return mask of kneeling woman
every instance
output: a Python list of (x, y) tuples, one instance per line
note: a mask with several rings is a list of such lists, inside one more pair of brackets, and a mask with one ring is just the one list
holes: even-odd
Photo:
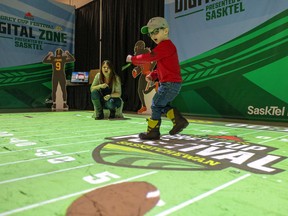
[(116, 108), (120, 107), (122, 102), (121, 98), (121, 84), (120, 77), (115, 73), (114, 68), (112, 64), (108, 59), (102, 62), (100, 73), (97, 73), (91, 86), (91, 99), (94, 106), (94, 114), (95, 120), (103, 119), (104, 117), (103, 108), (110, 110), (110, 114), (109, 118), (115, 118)]

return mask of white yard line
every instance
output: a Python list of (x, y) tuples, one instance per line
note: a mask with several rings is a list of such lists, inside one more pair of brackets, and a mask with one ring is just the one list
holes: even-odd
[(42, 176), (50, 175), (52, 174), (64, 172), (72, 170), (84, 168), (89, 166), (96, 165), (91, 163), (92, 164), (88, 164), (80, 166), (69, 168), (64, 169), (51, 172), (35, 174), (35, 175), (28, 176), (17, 178), (6, 180), (4, 181), (0, 181), (0, 185), (2, 184), (14, 182), (18, 181), (23, 180), (34, 178)]
[(252, 175), (251, 174), (247, 174), (245, 175), (240, 177), (224, 184), (209, 191), (194, 198), (182, 203), (156, 215), (157, 216), (165, 216), (177, 211), (200, 200), (209, 196), (221, 190), (226, 188), (227, 187), (232, 185), (248, 177)]
[[(52, 141), (62, 139), (60, 140), (64, 139), (63, 140), (67, 139), (71, 140), (71, 138), (83, 138), (83, 134), (82, 134), (75, 136), (71, 136), (71, 134), (70, 132), (70, 136), (62, 137), (64, 136), (58, 137), (45, 139), (41, 139), (41, 142)], [(107, 132), (99, 133), (97, 131), (97, 136), (106, 135), (102, 138), (104, 139), (106, 136), (108, 137), (112, 136), (110, 132), (110, 134), (107, 134)], [(116, 132), (118, 133), (122, 133), (131, 132), (131, 128), (128, 129), (130, 130), (120, 130)], [(95, 137), (95, 134), (93, 133), (89, 133), (91, 134), (84, 134), (85, 138), (91, 137)], [(15, 143), (2, 143), (0, 146), (15, 145)], [(38, 142), (38, 140), (36, 141), (34, 141), (33, 136), (32, 137), (33, 140), (30, 139), (29, 141), (32, 142)], [(91, 131), (94, 132), (95, 132), (95, 130)], [(36, 135), (39, 136), (41, 135)], [(21, 139), (23, 138), (22, 136)], [(105, 130), (107, 130), (106, 128)], [(0, 153), (1, 155), (1, 151)]]
[[(24, 211), (42, 206), (48, 204), (52, 203), (66, 199), (84, 194), (96, 189), (104, 187), (111, 184), (108, 184), (101, 186), (85, 190), (70, 194), (52, 199), (37, 203), (12, 210), (6, 212), (0, 213), (1, 216), (5, 216)], [(112, 184), (115, 184), (129, 181), (147, 176), (150, 175), (155, 174), (159, 171), (153, 171), (151, 172), (150, 172), (136, 176), (122, 180), (118, 181)]]
[[(243, 135), (256, 133), (260, 132), (264, 133), (267, 132), (284, 133), (288, 133), (285, 131), (268, 130), (262, 129), (252, 128), (230, 127), (223, 125), (204, 124), (192, 123), (190, 121), (189, 125), (184, 131), (195, 131), (195, 128), (191, 127), (190, 129), (189, 126), (192, 125), (199, 127), (197, 129), (196, 131), (202, 130), (202, 127), (200, 127), (198, 126), (203, 126), (203, 128), (209, 129), (210, 128), (216, 128), (220, 127), (220, 129), (223, 128), (223, 131), (238, 130), (245, 130), (249, 131), (254, 130), (251, 132), (240, 134), (237, 135)], [(280, 126), (279, 127), (279, 128), (286, 128), (288, 127), (284, 127)], [(277, 127), (278, 126), (274, 126)]]
[[(82, 123), (81, 128), (81, 130), (79, 130), (79, 125), (78, 125), (74, 127), (65, 128), (61, 128), (57, 129), (57, 133), (54, 134), (72, 133), (75, 131), (77, 132), (78, 131), (83, 132), (81, 131), (88, 132), (95, 132), (95, 128), (91, 127), (91, 124), (87, 125), (83, 125)], [(21, 138), (31, 136), (31, 135), (22, 136), (21, 134), (34, 133), (36, 135), (32, 135), (34, 136), (51, 135), (51, 132), (50, 133), (46, 133), (36, 134), (35, 133), (35, 128), (39, 128), (38, 127), (37, 125), (32, 125), (31, 128), (33, 129), (29, 130), (28, 131), (26, 126), (25, 129), (22, 129), (18, 127), (17, 128), (18, 131), (20, 129), (22, 130), (15, 133), (17, 133), (16, 136), (20, 136), (21, 135)], [(43, 132), (55, 131), (55, 128), (51, 129), (48, 129), (50, 128), (43, 130), (44, 129), (40, 130)], [(97, 132), (102, 130), (106, 132), (106, 128), (100, 128), (96, 130), (98, 131)], [(10, 129), (5, 127), (6, 128), (2, 131), (10, 131)], [(38, 125), (43, 127), (43, 124), (40, 125)], [(12, 127), (15, 128), (15, 126)], [(13, 133), (13, 132), (14, 131), (10, 132)], [(87, 130), (88, 129), (90, 130)]]
[[(288, 137), (288, 135), (283, 135), (285, 136), (280, 136), (275, 138), (269, 139), (259, 142), (259, 144), (265, 143), (268, 142), (282, 138)], [(265, 136), (265, 135), (264, 134), (264, 136)]]
[[(18, 137), (19, 136), (22, 134), (32, 133), (35, 132), (35, 128), (37, 128), (40, 126), (44, 127), (43, 126), (44, 123), (42, 123), (38, 125), (35, 124), (31, 125), (26, 125), (25, 127), (15, 126), (17, 125), (10, 126), (14, 129), (17, 128), (17, 130), (21, 130), (16, 132)], [(70, 133), (74, 131), (79, 131), (79, 122), (77, 125), (78, 126), (66, 128), (59, 128), (59, 130), (57, 130), (57, 134), (62, 133)], [(93, 124), (91, 123), (87, 124), (81, 124), (83, 122), (80, 122), (81, 125), (81, 129), (80, 132), (84, 130), (85, 131), (89, 132), (94, 131), (95, 133), (95, 128), (91, 127)], [(116, 127), (118, 126), (120, 122), (115, 123), (111, 121), (107, 121), (106, 123), (108, 124), (109, 122), (109, 127)], [(5, 128), (0, 129), (0, 131), (6, 131), (10, 132), (12, 130), (11, 128), (5, 125)], [(97, 128), (97, 132), (100, 131), (107, 131), (105, 127), (103, 128)], [(55, 129), (51, 129), (47, 128), (49, 129), (41, 130), (44, 132), (55, 131)], [(68, 122), (68, 123), (73, 125), (75, 123)], [(42, 133), (48, 135), (52, 133)], [(130, 123), (130, 121), (126, 121), (125, 123)], [(22, 136), (20, 137), (25, 137), (30, 136), (28, 135), (26, 136)], [(48, 124), (52, 123), (50, 122), (46, 123)], [(91, 119), (94, 121), (95, 124), (95, 120)], [(11, 132), (12, 134), (13, 132), (13, 131)]]
[[(18, 131), (15, 133), (20, 133), (18, 134), (29, 132), (35, 132), (35, 128), (43, 127), (43, 125), (47, 125), (51, 124), (52, 121), (44, 123), (42, 122), (39, 124), (33, 124), (35, 123), (28, 124), (25, 122), (23, 122), (22, 121), (21, 126), (16, 125), (5, 125), (4, 127), (0, 127), (0, 131), (9, 131), (15, 129), (16, 127)], [(69, 132), (74, 131), (75, 129), (75, 131), (79, 130), (79, 122), (75, 123), (77, 122), (66, 121), (68, 122), (65, 124), (63, 123), (63, 128), (58, 129), (64, 132), (65, 132), (69, 130)], [(93, 119), (90, 120), (94, 122), (90, 123), (86, 124), (85, 122), (80, 122), (81, 126), (81, 128), (93, 128), (93, 124), (94, 126), (95, 124), (95, 120)], [(55, 129), (56, 128), (50, 129), (48, 128), (44, 129), (44, 128), (40, 130), (43, 131), (50, 131)], [(65, 128), (64, 129), (64, 125), (66, 127), (66, 125), (69, 125), (69, 128)], [(110, 124), (117, 125), (115, 124), (110, 121), (109, 124)], [(57, 121), (57, 119), (54, 120)], [(117, 123), (120, 124), (120, 123), (121, 122)], [(24, 126), (22, 126), (22, 125), (26, 125)], [(95, 131), (95, 128), (94, 129)]]
[(52, 145), (46, 146), (48, 145), (44, 146), (40, 146), (33, 148), (24, 149), (18, 150), (14, 150), (2, 152), (0, 152), (0, 156), (2, 154), (17, 153), (17, 152), (33, 150), (38, 149), (46, 149), (50, 148), (59, 147), (70, 145), (83, 144), (97, 142), (102, 140), (104, 139), (94, 139), (96, 140), (92, 140), (77, 142), (72, 142), (65, 144)]
[[(54, 137), (54, 135), (59, 134), (64, 134), (68, 133), (69, 134), (74, 133), (74, 131), (77, 131), (78, 133), (79, 129), (79, 125), (78, 127), (78, 130), (75, 127), (75, 130), (74, 130), (71, 128), (63, 130), (59, 129), (59, 130), (57, 129), (55, 133), (55, 129), (48, 129), (42, 130), (42, 133), (35, 133), (35, 128), (37, 128), (38, 127), (34, 127), (33, 130), (29, 131), (28, 130), (24, 130), (16, 132), (17, 133), (12, 136), (24, 138), (34, 136), (32, 137), (43, 136), (51, 136), (51, 133)], [(80, 132), (84, 131), (85, 132), (95, 132), (95, 129), (91, 129), (91, 125), (86, 128), (90, 130), (82, 130), (84, 129), (81, 125), (81, 130)], [(9, 131), (7, 128), (6, 131)], [(13, 133), (12, 131), (11, 133)], [(12, 137), (11, 135), (10, 137)], [(22, 135), (23, 134), (25, 135)]]
[[(194, 131), (209, 130), (213, 130), (213, 132), (226, 131), (228, 132), (234, 130), (238, 128), (228, 127), (224, 125), (207, 124), (203, 124), (193, 123), (190, 122), (187, 128), (184, 129), (184, 133), (188, 131)], [(197, 128), (193, 127), (188, 127), (191, 126), (197, 126)], [(218, 130), (219, 131), (214, 131), (214, 130)]]
[(81, 153), (91, 152), (91, 150), (87, 150), (83, 151), (75, 152), (64, 154), (60, 154), (52, 156), (37, 158), (25, 160), (23, 160), (11, 162), (0, 164), (0, 166), (3, 166), (15, 164), (29, 162), (39, 160), (41, 160), (60, 157), (68, 155), (71, 155)]
[[(4, 124), (6, 125), (0, 128), (2, 130), (9, 130), (15, 128), (17, 128), (17, 130), (27, 130), (29, 132), (33, 132), (33, 129), (40, 127), (43, 127), (43, 125), (50, 125), (51, 123), (55, 124), (55, 120), (56, 121), (59, 119), (55, 118), (53, 123), (53, 120), (50, 120), (46, 122), (26, 122), (22, 120), (13, 120), (15, 123), (15, 121), (19, 121), (19, 123), (18, 124), (12, 123), (10, 125), (8, 124)], [(73, 125), (71, 128), (74, 129), (76, 129), (79, 124), (79, 121), (78, 124), (75, 122), (69, 122), (65, 121), (70, 125), (68, 126)], [(63, 127), (59, 128), (65, 130), (65, 128), (62, 128), (66, 125), (65, 124), (58, 121), (57, 123), (59, 124), (63, 124)], [(88, 128), (88, 125), (84, 125), (87, 126)], [(19, 132), (21, 131), (17, 131)], [(91, 125), (90, 126), (91, 128)], [(69, 128), (70, 130), (70, 127)]]
[[(84, 135), (80, 133), (83, 131), (79, 131), (79, 135), (75, 136), (71, 136), (71, 134), (70, 132), (70, 136), (64, 137), (56, 137), (47, 139), (43, 139), (43, 141), (41, 138), (42, 143), (44, 141), (49, 141), (61, 139), (65, 139), (78, 138), (82, 138), (83, 136)], [(107, 134), (107, 128), (105, 128), (105, 132), (101, 132), (101, 129), (99, 132), (97, 129), (97, 136), (103, 136), (101, 135), (110, 136), (111, 133), (110, 131), (110, 135), (108, 132)], [(89, 131), (94, 133), (84, 134), (85, 138), (91, 137), (95, 137), (95, 134), (94, 134), (96, 130), (95, 129), (93, 130)], [(117, 129), (117, 133), (130, 132), (131, 130), (131, 128), (128, 129), (130, 130), (120, 130), (118, 131)], [(111, 130), (111, 127), (108, 129)]]
[(245, 133), (237, 134), (237, 136), (244, 136), (254, 134), (260, 133), (261, 134), (266, 133), (262, 130), (263, 131), (256, 130), (255, 132), (253, 129), (253, 131)]

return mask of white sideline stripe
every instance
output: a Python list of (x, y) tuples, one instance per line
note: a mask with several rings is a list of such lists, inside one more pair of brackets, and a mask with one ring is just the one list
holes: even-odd
[(91, 163), (92, 164), (88, 164), (80, 166), (69, 168), (64, 169), (50, 172), (37, 174), (29, 176), (22, 177), (8, 180), (2, 181), (1, 180), (0, 185), (2, 184), (9, 183), (17, 181), (24, 180), (37, 177), (44, 176), (57, 173), (64, 172), (76, 169), (78, 169), (94, 165), (96, 165)]
[(31, 159), (18, 161), (11, 162), (0, 164), (0, 166), (4, 166), (9, 165), (20, 163), (30, 162), (32, 161), (41, 160), (55, 158), (64, 156), (69, 155), (71, 155), (79, 153), (89, 152), (91, 150), (87, 150), (83, 151), (75, 152), (64, 154), (55, 155), (50, 157), (44, 157)]
[(242, 180), (250, 176), (251, 176), (251, 174), (247, 174), (245, 175), (240, 177), (224, 184), (209, 191), (194, 198), (182, 203), (156, 215), (157, 216), (165, 216), (170, 214), (185, 207), (211, 195), (233, 184), (237, 183), (237, 182)]
[[(30, 205), (12, 210), (6, 212), (0, 213), (1, 216), (5, 216), (10, 215), (15, 213), (24, 211), (42, 206), (48, 204), (56, 202), (62, 200), (70, 198), (76, 196), (84, 194), (96, 189), (106, 186), (110, 185), (108, 184), (106, 185), (105, 185), (97, 187), (91, 189), (85, 190), (71, 194), (70, 194), (53, 199), (48, 200)], [(139, 178), (154, 174), (155, 174), (159, 171), (154, 171), (147, 173), (136, 176), (123, 180), (115, 182), (114, 184), (120, 183), (133, 180)]]

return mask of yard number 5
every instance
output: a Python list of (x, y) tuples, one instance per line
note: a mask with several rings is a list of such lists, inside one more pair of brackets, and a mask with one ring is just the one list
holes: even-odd
[(83, 180), (91, 184), (98, 184), (110, 181), (112, 177), (116, 179), (121, 177), (120, 176), (113, 174), (109, 172), (105, 171), (106, 172), (99, 173), (92, 176), (89, 176), (83, 177)]

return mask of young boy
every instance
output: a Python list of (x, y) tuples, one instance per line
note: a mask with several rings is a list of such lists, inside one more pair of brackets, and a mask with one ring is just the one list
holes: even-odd
[(141, 34), (147, 34), (157, 45), (150, 53), (133, 56), (129, 54), (126, 59), (127, 62), (131, 62), (135, 65), (140, 65), (147, 62), (157, 61), (157, 69), (153, 71), (145, 77), (147, 82), (158, 80), (160, 84), (158, 89), (153, 98), (151, 108), (152, 112), (151, 117), (147, 120), (148, 124), (147, 131), (139, 134), (139, 138), (145, 140), (153, 140), (160, 139), (161, 113), (165, 114), (173, 123), (173, 127), (169, 132), (170, 136), (178, 133), (188, 126), (188, 121), (174, 108), (170, 106), (170, 102), (179, 94), (181, 87), (182, 80), (177, 51), (176, 47), (169, 38), (169, 26), (166, 20), (162, 17), (155, 17), (150, 19), (146, 26), (141, 27)]

